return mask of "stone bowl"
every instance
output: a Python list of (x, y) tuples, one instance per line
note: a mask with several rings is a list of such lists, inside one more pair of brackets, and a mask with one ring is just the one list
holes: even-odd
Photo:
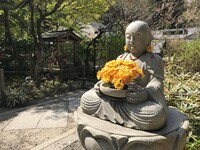
[(101, 83), (99, 89), (102, 93), (108, 96), (116, 98), (126, 98), (126, 93), (131, 90), (128, 89), (118, 90), (119, 89), (112, 88), (105, 86), (105, 83)]

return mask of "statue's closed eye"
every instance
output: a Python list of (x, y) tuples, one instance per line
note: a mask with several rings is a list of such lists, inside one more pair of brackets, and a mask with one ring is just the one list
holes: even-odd
[(131, 34), (129, 33), (127, 33), (126, 36), (126, 38), (130, 39), (131, 38)]

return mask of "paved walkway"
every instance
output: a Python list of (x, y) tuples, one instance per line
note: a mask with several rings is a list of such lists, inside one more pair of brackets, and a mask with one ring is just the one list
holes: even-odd
[[(66, 94), (55, 97), (47, 98), (47, 100), (35, 105), (26, 107), (25, 108), (17, 109), (11, 111), (0, 113), (0, 130), (5, 133), (4, 134), (8, 131), (22, 130), (43, 129), (48, 129), (65, 128), (67, 125), (69, 120), (73, 118), (73, 114), (74, 112), (80, 104), (80, 99), (81, 95), (86, 91), (84, 90), (78, 90), (73, 92), (69, 92)], [(57, 150), (65, 148), (68, 144), (73, 142), (78, 139), (77, 138), (75, 127), (73, 129), (51, 139), (31, 149), (49, 149), (53, 150), (53, 149)]]

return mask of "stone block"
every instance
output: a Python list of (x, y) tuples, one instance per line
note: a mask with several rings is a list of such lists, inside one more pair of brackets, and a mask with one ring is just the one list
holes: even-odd
[(77, 127), (79, 138), (83, 146), (87, 150), (162, 150), (183, 150), (185, 146), (186, 142), (186, 138), (188, 133), (189, 123), (184, 115), (176, 109), (171, 107), (168, 108), (168, 117), (166, 125), (162, 129), (155, 131), (150, 132), (132, 129), (100, 119), (83, 113), (81, 108), (79, 107), (76, 113)]

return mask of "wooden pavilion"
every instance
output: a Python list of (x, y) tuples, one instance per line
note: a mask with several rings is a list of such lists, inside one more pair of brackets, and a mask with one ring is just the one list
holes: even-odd
[(69, 51), (71, 51), (73, 55), (73, 61), (70, 65), (63, 61), (61, 66), (59, 63), (59, 68), (57, 63), (57, 67), (47, 68), (46, 69), (47, 72), (51, 72), (52, 73), (57, 74), (60, 79), (66, 79), (64, 78), (71, 79), (81, 75), (82, 73), (82, 67), (79, 62), (79, 65), (77, 65), (77, 61), (76, 56), (77, 55), (76, 46), (82, 39), (78, 36), (71, 30), (60, 30), (62, 31), (57, 31), (47, 32), (42, 34), (42, 38), (45, 43), (49, 45), (50, 48), (51, 44), (52, 44), (56, 45), (55, 52), (57, 55), (61, 55), (62, 53), (62, 47), (63, 43), (68, 43), (73, 44), (73, 49)]

